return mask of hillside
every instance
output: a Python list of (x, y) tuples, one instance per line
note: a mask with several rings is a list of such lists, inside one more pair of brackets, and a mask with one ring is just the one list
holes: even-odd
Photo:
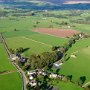
[(83, 10), (89, 10), (90, 9), (90, 5), (88, 0), (87, 2), (89, 3), (85, 3), (83, 2), (84, 3), (74, 2), (69, 2), (71, 1), (67, 2), (65, 2), (69, 0), (63, 0), (65, 1), (59, 0), (60, 1), (56, 0), (48, 0), (50, 1), (46, 0), (2, 0), (4, 1), (0, 0), (1, 2), (0, 1), (0, 6), (11, 8), (16, 8), (25, 9), (40, 10), (73, 10), (77, 9), (78, 11), (78, 9)]

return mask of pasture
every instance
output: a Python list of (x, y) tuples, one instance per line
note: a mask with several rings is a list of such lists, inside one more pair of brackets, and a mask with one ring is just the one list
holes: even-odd
[(16, 67), (12, 66), (11, 62), (9, 60), (5, 50), (1, 43), (0, 44), (0, 51), (1, 49), (0, 54), (0, 89), (3, 90), (21, 90), (22, 88), (22, 82), (21, 78), (19, 74), (15, 68)]
[(55, 83), (53, 84), (57, 86), (54, 87), (59, 88), (59, 90), (61, 89), (62, 90), (67, 90), (65, 89), (70, 90), (84, 90), (82, 88), (75, 84), (69, 82), (65, 83), (66, 82), (60, 82), (59, 80), (59, 82), (55, 84)]
[(89, 66), (90, 60), (90, 51), (89, 53), (90, 47), (90, 39), (86, 39), (79, 41), (74, 45), (72, 47), (67, 53), (69, 56), (73, 54), (75, 51), (76, 53), (75, 52), (76, 58), (70, 57), (71, 58), (62, 65), (62, 70), (61, 68), (60, 74), (68, 75), (72, 75), (72, 80), (76, 82), (78, 82), (76, 81), (80, 78), (78, 77), (85, 76), (86, 78), (85, 83), (90, 81), (90, 71), (89, 73), (90, 64)]
[[(0, 44), (0, 72), (6, 71), (9, 70), (14, 70), (16, 69), (12, 66), (10, 61), (9, 60), (5, 50), (4, 51), (4, 46), (3, 48), (2, 44)], [(2, 52), (1, 53), (1, 51), (2, 51)]]
[(21, 47), (25, 48), (29, 48), (29, 50), (24, 53), (26, 56), (30, 56), (32, 54), (39, 54), (43, 52), (46, 52), (51, 51), (52, 46), (57, 45), (57, 46), (62, 45), (63, 45), (63, 43), (67, 42), (68, 39), (64, 39), (60, 38), (47, 35), (41, 34), (32, 34), (34, 35), (25, 36), (17, 37), (7, 38), (6, 41), (8, 45), (9, 48), (15, 49)]
[(3, 90), (22, 90), (22, 81), (20, 76), (18, 72), (13, 72), (13, 73), (2, 75), (0, 75), (0, 89)]

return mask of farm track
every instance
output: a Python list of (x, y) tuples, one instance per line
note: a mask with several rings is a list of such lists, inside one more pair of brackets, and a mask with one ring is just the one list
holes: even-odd
[(90, 82), (87, 82), (87, 83), (82, 86), (82, 87), (86, 87), (86, 86), (90, 85)]
[(22, 90), (26, 90), (27, 79), (24, 72), (20, 69), (22, 68), (18, 68), (20, 67), (15, 63), (11, 61), (13, 61), (11, 57), (11, 55), (8, 49), (8, 47), (6, 43), (4, 38), (0, 32), (0, 39), (3, 45), (3, 46), (5, 49), (8, 55), (10, 61), (12, 65), (16, 68), (20, 75), (22, 79), (23, 84), (22, 89)]
[(22, 37), (22, 38), (30, 40), (34, 42), (41, 43), (39, 44), (45, 45), (49, 47), (51, 47), (53, 46), (39, 41), (37, 41), (26, 37)]
[(5, 75), (10, 74), (15, 72), (19, 72), (17, 71), (13, 70), (15, 71), (8, 71), (0, 73), (0, 75)]

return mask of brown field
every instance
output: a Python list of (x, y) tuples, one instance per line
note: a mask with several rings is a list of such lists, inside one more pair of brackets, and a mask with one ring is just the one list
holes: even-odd
[(74, 30), (69, 30), (59, 29), (47, 28), (40, 28), (36, 29), (33, 31), (46, 34), (51, 35), (52, 35), (60, 37), (64, 37), (64, 38), (73, 36), (73, 35), (81, 32)]

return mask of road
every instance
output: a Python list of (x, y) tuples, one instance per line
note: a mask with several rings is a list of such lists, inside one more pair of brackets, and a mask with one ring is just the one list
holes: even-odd
[(90, 82), (87, 82), (87, 83), (82, 86), (82, 87), (86, 87), (86, 86), (90, 85)]
[(23, 71), (16, 63), (14, 63), (11, 57), (11, 53), (9, 52), (8, 47), (2, 34), (0, 32), (0, 40), (2, 43), (8, 55), (10, 61), (13, 66), (15, 66), (15, 67), (18, 71), (19, 72), (22, 79), (23, 84), (22, 89), (22, 90), (26, 90), (26, 85), (28, 81), (26, 77), (24, 72)]

